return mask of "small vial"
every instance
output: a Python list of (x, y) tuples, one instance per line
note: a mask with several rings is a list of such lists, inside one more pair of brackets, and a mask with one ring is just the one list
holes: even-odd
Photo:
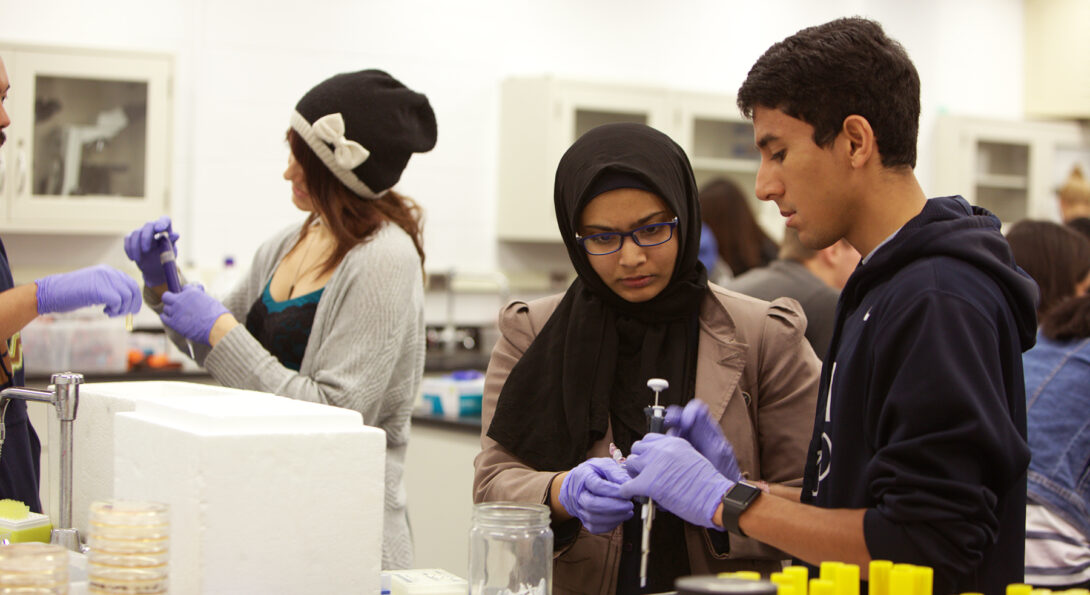
[(125, 315), (125, 325), (126, 331), (131, 333), (133, 330), (133, 315), (130, 313)]

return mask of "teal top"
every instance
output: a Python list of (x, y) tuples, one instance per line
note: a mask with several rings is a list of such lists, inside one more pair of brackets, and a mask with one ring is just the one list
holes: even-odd
[(270, 293), (271, 278), (259, 297), (250, 309), (246, 318), (246, 328), (259, 342), (287, 368), (299, 371), (312, 327), (317, 306), (324, 291), (324, 287), (309, 293), (282, 301), (275, 301)]

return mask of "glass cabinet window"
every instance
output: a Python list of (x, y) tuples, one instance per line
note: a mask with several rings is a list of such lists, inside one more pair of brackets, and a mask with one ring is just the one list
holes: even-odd
[(642, 113), (615, 111), (608, 111), (584, 109), (576, 109), (574, 117), (575, 127), (573, 141), (595, 127), (607, 124), (622, 123), (631, 123), (648, 124), (648, 113)]
[(32, 173), (32, 192), (40, 197), (55, 196), (77, 197), (90, 195), (135, 199), (144, 198), (147, 127), (148, 85), (145, 81), (106, 80), (40, 75), (35, 78)]
[(747, 121), (740, 122), (696, 117), (693, 121), (693, 146), (691, 151), (694, 158), (735, 159), (755, 160), (759, 161), (760, 155), (754, 143), (752, 125)]

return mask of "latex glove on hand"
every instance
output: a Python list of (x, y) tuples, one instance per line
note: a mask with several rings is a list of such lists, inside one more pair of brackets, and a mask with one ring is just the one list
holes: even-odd
[(736, 482), (725, 477), (687, 441), (679, 437), (660, 434), (647, 434), (633, 445), (631, 454), (626, 460), (626, 469), (634, 477), (621, 486), (620, 491), (623, 497), (632, 498), (639, 496), (650, 497), (659, 505), (691, 524), (718, 529), (712, 519), (724, 495)]
[(173, 231), (171, 219), (166, 215), (156, 220), (147, 223), (127, 235), (124, 242), (124, 249), (127, 256), (136, 263), (143, 276), (146, 286), (155, 287), (167, 283), (160, 257), (162, 250), (161, 243), (153, 237), (158, 233), (167, 231), (173, 246), (181, 236)]
[(140, 289), (137, 283), (125, 273), (105, 265), (97, 265), (67, 273), (48, 276), (36, 281), (37, 310), (39, 314), (66, 312), (93, 305), (105, 305), (104, 312), (112, 317), (137, 313), (141, 305)]
[(665, 419), (666, 434), (680, 437), (688, 441), (696, 450), (713, 464), (720, 474), (734, 482), (742, 481), (743, 477), (731, 445), (724, 436), (720, 427), (710, 416), (707, 404), (697, 399), (693, 399), (683, 407), (672, 405), (668, 407)]
[(191, 284), (185, 286), (180, 293), (166, 292), (162, 295), (163, 311), (160, 317), (164, 324), (188, 339), (205, 344), (210, 344), (209, 336), (213, 326), (219, 317), (229, 313), (228, 309), (216, 299), (205, 293), (203, 286)]
[(619, 486), (630, 478), (615, 460), (603, 457), (589, 459), (568, 472), (563, 481), (558, 499), (567, 512), (580, 520), (588, 531), (595, 534), (608, 532), (633, 516), (634, 507), (630, 498), (621, 495)]

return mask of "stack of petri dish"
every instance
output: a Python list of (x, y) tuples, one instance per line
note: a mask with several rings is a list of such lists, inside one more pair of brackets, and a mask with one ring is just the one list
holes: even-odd
[(87, 567), (89, 592), (96, 594), (163, 594), (168, 592), (169, 528), (168, 505), (160, 503), (114, 500), (91, 503), (87, 536), (88, 552)]
[(0, 546), (0, 594), (47, 594), (65, 595), (69, 593), (68, 551), (62, 546), (37, 542), (27, 542)]

